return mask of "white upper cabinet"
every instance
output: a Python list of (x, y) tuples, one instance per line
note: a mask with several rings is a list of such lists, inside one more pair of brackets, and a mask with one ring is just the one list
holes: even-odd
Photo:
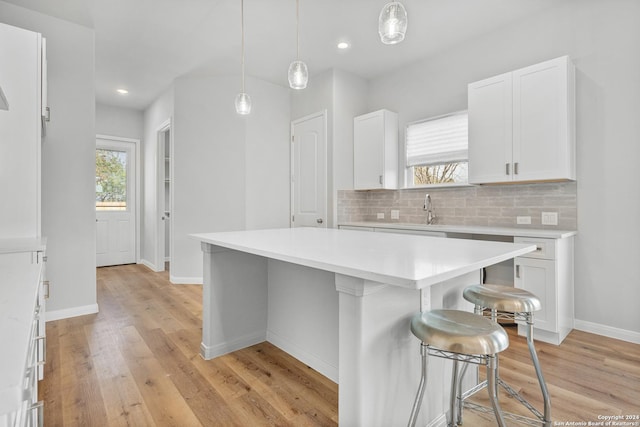
[(33, 238), (41, 235), (40, 183), (41, 179), (41, 130), (42, 60), (41, 53), (42, 39), (41, 34), (0, 23), (0, 82), (6, 98), (10, 102), (8, 111), (0, 111), (0, 189), (0, 199), (4, 205), (0, 212), (0, 238)]
[(398, 117), (396, 113), (386, 110), (380, 110), (354, 118), (354, 189), (358, 190), (379, 189), (396, 189), (398, 184)]
[(519, 182), (575, 180), (575, 122), (574, 67), (569, 57), (565, 56), (470, 84), (468, 88), (469, 136), (469, 183)]

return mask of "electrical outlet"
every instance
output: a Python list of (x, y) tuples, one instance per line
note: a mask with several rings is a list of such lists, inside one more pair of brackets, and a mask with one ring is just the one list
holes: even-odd
[(381, 212), (377, 213), (377, 219), (384, 219), (385, 216), (384, 213), (379, 213)]
[(399, 210), (391, 210), (391, 219), (399, 219)]
[(531, 216), (517, 216), (517, 224), (531, 224)]
[(558, 213), (556, 212), (542, 212), (541, 221), (543, 226), (544, 225), (558, 225)]

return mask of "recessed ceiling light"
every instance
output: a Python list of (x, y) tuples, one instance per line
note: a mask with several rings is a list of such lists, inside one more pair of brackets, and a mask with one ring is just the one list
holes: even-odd
[(337, 45), (338, 48), (341, 49), (346, 49), (350, 47), (350, 44), (347, 42), (339, 42)]
[(129, 93), (129, 91), (125, 89), (117, 89), (117, 92), (120, 94), (124, 95)]

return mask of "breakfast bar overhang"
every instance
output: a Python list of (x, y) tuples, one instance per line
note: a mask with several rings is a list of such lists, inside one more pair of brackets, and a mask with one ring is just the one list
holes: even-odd
[[(203, 322), (202, 357), (209, 359), (265, 341), (272, 343), (339, 384), (339, 425), (344, 426), (393, 426), (406, 425), (418, 384), (420, 368), (419, 344), (409, 329), (410, 317), (418, 311), (439, 308), (472, 309), (462, 298), (463, 287), (480, 282), (482, 268), (536, 250), (534, 245), (318, 228), (287, 228), (198, 234), (191, 236), (200, 241), (204, 255)], [(436, 424), (445, 416), (448, 381), (448, 364), (436, 358), (429, 366), (429, 383), (419, 425)]]

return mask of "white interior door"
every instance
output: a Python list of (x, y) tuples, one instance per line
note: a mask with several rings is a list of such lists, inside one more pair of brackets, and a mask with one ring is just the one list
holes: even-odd
[(136, 172), (135, 143), (130, 142), (96, 138), (96, 263), (98, 267), (104, 266), (136, 263)]
[(326, 112), (320, 112), (292, 122), (292, 169), (293, 173), (291, 182), (292, 216), (291, 226), (295, 227), (308, 226), (321, 227), (327, 227), (327, 171), (326, 128)]
[(171, 122), (168, 120), (161, 125), (157, 132), (158, 147), (157, 152), (158, 159), (157, 168), (157, 246), (155, 262), (155, 271), (164, 271), (166, 262), (170, 261), (171, 251), (171, 214), (172, 174), (171, 127)]

